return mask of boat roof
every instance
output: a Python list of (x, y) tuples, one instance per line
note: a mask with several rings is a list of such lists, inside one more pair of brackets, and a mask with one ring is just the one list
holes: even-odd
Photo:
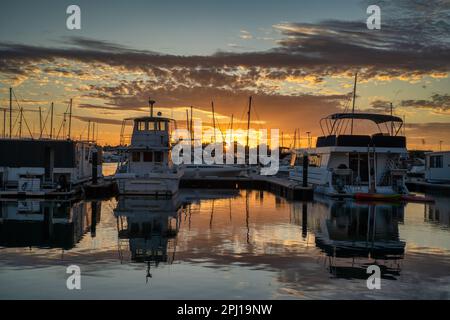
[(400, 117), (389, 115), (384, 114), (364, 113), (336, 113), (326, 117), (329, 119), (335, 120), (346, 119), (357, 119), (368, 120), (372, 121), (377, 124), (389, 122), (403, 122), (403, 121)]
[(170, 118), (158, 116), (152, 116), (154, 117), (148, 116), (143, 116), (145, 117), (127, 118), (124, 120), (142, 121), (171, 121), (172, 119)]

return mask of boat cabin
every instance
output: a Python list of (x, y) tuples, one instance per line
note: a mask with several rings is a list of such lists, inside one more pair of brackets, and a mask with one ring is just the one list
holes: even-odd
[(127, 147), (129, 170), (131, 172), (145, 172), (149, 166), (156, 167), (166, 167), (171, 165), (170, 148), (171, 148), (170, 139), (170, 119), (161, 117), (142, 117), (134, 119), (133, 131), (130, 146)]
[[(53, 190), (59, 188), (68, 191), (72, 186), (89, 181), (92, 177), (92, 156), (93, 152), (101, 151), (93, 145), (89, 143), (70, 140), (51, 140), (43, 139), (39, 140), (25, 139), (0, 139), (0, 192), (43, 192), (43, 190)], [(101, 176), (101, 163), (97, 171)]]
[(445, 151), (441, 152), (431, 152), (426, 154), (425, 175), (426, 181), (433, 183), (450, 183), (450, 151)]

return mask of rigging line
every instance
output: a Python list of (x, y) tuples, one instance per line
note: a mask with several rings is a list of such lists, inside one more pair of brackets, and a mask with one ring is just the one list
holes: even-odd
[(50, 109), (48, 109), (47, 115), (44, 121), (42, 129), (42, 133), (40, 137), (42, 138), (42, 136), (45, 131), (46, 124), (50, 113)]
[[(350, 97), (347, 97), (347, 99), (344, 105), (344, 113), (347, 113), (349, 106), (350, 101)], [(341, 126), (339, 121), (338, 126), (336, 129), (336, 133), (340, 134), (342, 129), (343, 125)], [(342, 123), (345, 123), (345, 119), (344, 122)]]
[[(69, 102), (66, 108), (66, 110), (63, 115), (63, 121), (62, 121), (58, 131), (56, 139), (58, 139), (61, 131), (64, 126), (65, 128), (66, 120), (66, 116), (68, 112), (70, 105), (70, 104)], [(64, 137), (64, 132), (63, 135)]]
[[(21, 115), (20, 116), (23, 120), (24, 121), (27, 128), (30, 134), (30, 136), (33, 140), (33, 136), (26, 120), (26, 118), (24, 114), (24, 109), (20, 106), (19, 101), (16, 95), (15, 90), (12, 90), (13, 96), (14, 94), (15, 101), (17, 105), (21, 111)], [(24, 100), (22, 96), (21, 95), (22, 100)]]
[(31, 131), (26, 120), (25, 116), (23, 116), (23, 120), (27, 128), (31, 138), (34, 139)]
[(17, 123), (19, 118), (20, 118), (20, 112), (19, 115), (16, 117), (12, 127), (12, 131), (14, 132), (14, 129)]

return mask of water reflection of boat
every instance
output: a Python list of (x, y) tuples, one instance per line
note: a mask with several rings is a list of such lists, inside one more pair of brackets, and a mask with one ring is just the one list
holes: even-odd
[(434, 223), (446, 228), (450, 228), (450, 198), (446, 197), (434, 195), (433, 196), (435, 203), (431, 204), (425, 204), (424, 209), (424, 220), (431, 223)]
[(399, 239), (398, 223), (403, 220), (404, 210), (404, 205), (380, 204), (363, 204), (350, 201), (326, 201), (321, 204), (328, 207), (329, 214), (322, 217), (314, 227), (315, 239), (316, 246), (322, 250), (329, 259), (329, 270), (337, 277), (367, 279), (366, 266), (374, 264), (380, 266), (382, 277), (387, 278), (398, 276), (400, 271), (399, 260), (403, 259), (405, 248), (405, 243)]
[[(175, 253), (175, 241), (179, 226), (179, 212), (181, 207), (181, 203), (178, 197), (167, 199), (158, 199), (146, 197), (127, 197), (120, 197), (114, 213), (116, 217), (119, 242), (119, 250), (120, 258), (123, 259), (123, 248), (128, 246), (131, 256), (132, 262), (140, 262), (147, 263), (147, 279), (151, 277), (150, 268), (152, 265), (157, 266), (160, 262), (168, 263), (172, 263)], [(167, 254), (172, 247), (172, 255)]]
[(70, 249), (74, 247), (86, 232), (91, 231), (92, 236), (95, 236), (95, 226), (100, 221), (101, 209), (100, 203), (96, 202), (77, 202), (65, 201), (11, 200), (11, 201), (0, 201), (0, 246), (9, 247), (44, 247)]

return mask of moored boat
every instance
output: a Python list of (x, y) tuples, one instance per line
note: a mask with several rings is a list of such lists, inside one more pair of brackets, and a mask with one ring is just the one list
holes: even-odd
[(154, 101), (150, 101), (150, 116), (132, 119), (134, 122), (133, 131), (130, 145), (122, 149), (122, 158), (116, 172), (115, 176), (120, 194), (151, 195), (166, 197), (172, 197), (178, 192), (180, 179), (183, 173), (180, 169), (173, 165), (171, 157), (170, 126), (172, 119), (164, 117), (163, 118), (159, 112), (157, 116), (153, 116), (153, 107)]
[[(357, 194), (371, 194), (375, 197), (392, 197), (409, 193), (405, 183), (406, 170), (402, 164), (407, 155), (406, 142), (406, 137), (398, 135), (404, 123), (401, 118), (392, 115), (361, 113), (336, 113), (321, 120), (321, 127), (324, 134), (317, 139), (316, 147), (298, 150), (293, 158), (294, 167), (289, 174), (289, 179), (303, 182), (303, 157), (308, 157), (309, 166), (307, 173), (308, 183), (314, 186), (316, 192), (331, 196), (346, 197), (353, 197)], [(349, 122), (353, 123), (355, 121), (366, 121), (371, 122), (379, 128), (379, 132), (371, 135), (359, 135), (353, 134), (353, 130), (348, 133), (346, 131)], [(383, 132), (380, 126), (390, 124), (390, 130)], [(328, 132), (325, 131), (322, 125), (325, 121)]]

